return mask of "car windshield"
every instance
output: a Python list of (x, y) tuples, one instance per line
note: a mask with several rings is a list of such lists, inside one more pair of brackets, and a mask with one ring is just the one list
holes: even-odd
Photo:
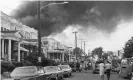
[(61, 65), (59, 66), (63, 69), (68, 69), (70, 67), (67, 65)]
[(121, 63), (123, 65), (127, 65), (128, 63), (129, 62), (125, 59), (123, 59)]

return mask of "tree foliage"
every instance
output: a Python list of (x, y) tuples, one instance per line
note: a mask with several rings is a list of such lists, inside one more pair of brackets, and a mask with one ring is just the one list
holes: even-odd
[(74, 49), (74, 54), (79, 55), (77, 56), (81, 56), (82, 52), (82, 50), (78, 47)]
[(124, 49), (124, 53), (123, 57), (128, 58), (132, 57), (133, 55), (133, 37), (130, 37), (132, 38), (128, 40), (125, 45)]
[(102, 56), (103, 59), (108, 59), (109, 54), (108, 53), (104, 53)]
[[(37, 54), (30, 54), (29, 56), (25, 58), (25, 61), (28, 62), (32, 63), (32, 65), (38, 66), (39, 65), (38, 61), (38, 57)], [(53, 65), (53, 60), (51, 60), (44, 57), (46, 56), (42, 55), (41, 58), (41, 66), (44, 66), (42, 67), (46, 66)]]
[(102, 47), (98, 47), (92, 50), (92, 55), (99, 55), (97, 56), (101, 59), (102, 58), (103, 48)]

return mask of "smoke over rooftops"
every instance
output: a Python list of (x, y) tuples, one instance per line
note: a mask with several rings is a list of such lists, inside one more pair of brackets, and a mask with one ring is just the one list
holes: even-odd
[[(132, 18), (133, 4), (132, 6), (133, 2), (131, 1), (92, 1), (69, 1), (69, 3), (68, 4), (60, 5), (55, 5), (49, 6), (42, 10), (41, 15), (41, 27), (42, 31), (41, 32), (41, 36), (47, 36), (53, 33), (59, 33), (63, 31), (69, 25), (78, 25), (82, 26), (82, 29), (85, 30), (88, 28), (93, 26), (94, 27), (97, 29), (110, 33), (114, 31), (116, 27), (116, 26), (121, 19), (128, 20), (131, 18)], [(37, 23), (37, 1), (26, 1), (22, 3), (18, 8), (19, 11), (13, 11), (12, 17), (13, 16), (19, 20), (23, 23), (28, 26), (33, 27), (36, 29), (38, 28)], [(41, 1), (41, 7), (53, 2), (54, 1)], [(57, 1), (55, 2), (59, 3), (62, 1)]]

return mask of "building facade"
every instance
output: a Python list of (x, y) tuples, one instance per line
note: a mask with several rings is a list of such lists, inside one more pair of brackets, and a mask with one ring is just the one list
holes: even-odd
[[(1, 22), (0, 37), (1, 41), (0, 42), (0, 46), (1, 60), (6, 61), (17, 61), (19, 62), (25, 58), (23, 57), (29, 56), (27, 55), (34, 53), (32, 54), (37, 54), (38, 40), (38, 32), (34, 28), (30, 28), (30, 27), (25, 25), (18, 21), (14, 18), (5, 14), (6, 13), (1, 12), (0, 18)], [(69, 49), (66, 45), (62, 44), (56, 40), (52, 38), (42, 37), (41, 42), (42, 40), (42, 46), (41, 44), (42, 52), (47, 58), (62, 61), (69, 61)]]
[(56, 40), (52, 38), (42, 37), (42, 42), (45, 46), (45, 53), (46, 57), (50, 59), (57, 60), (64, 62), (65, 61), (69, 61), (69, 49), (66, 45), (62, 44)]
[[(24, 54), (24, 53), (28, 54), (27, 53), (30, 51), (22, 46), (24, 44), (21, 42), (25, 40), (23, 39), (33, 39), (33, 38), (37, 39), (37, 31), (34, 29), (24, 25), (20, 22), (18, 21), (14, 18), (5, 14), (6, 13), (1, 12), (0, 19), (1, 23), (1, 27), (0, 31), (1, 35), (0, 37), (1, 41), (0, 46), (1, 60), (8, 61), (12, 61), (17, 60), (19, 62), (21, 61), (21, 57), (26, 54)], [(31, 31), (26, 31), (29, 30)]]

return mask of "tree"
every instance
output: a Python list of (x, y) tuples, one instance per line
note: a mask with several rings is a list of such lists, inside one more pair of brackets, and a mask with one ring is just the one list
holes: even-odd
[(130, 37), (132, 38), (128, 40), (125, 45), (124, 49), (124, 53), (123, 57), (128, 58), (129, 58), (133, 57), (133, 37)]
[(104, 59), (108, 59), (108, 55), (109, 57), (108, 53), (103, 53), (102, 58)]
[[(38, 66), (39, 65), (38, 62), (38, 58), (37, 54), (31, 54), (25, 58), (25, 62), (28, 62), (32, 64), (30, 65)], [(53, 60), (45, 58), (44, 54), (42, 54), (41, 59), (41, 66), (44, 66), (42, 67), (47, 66), (53, 65), (54, 61), (53, 63)]]
[(82, 50), (78, 47), (74, 49), (74, 54), (78, 55), (76, 56), (81, 56), (82, 52)]
[(101, 59), (102, 58), (103, 48), (102, 47), (98, 47), (93, 50), (92, 49), (92, 53), (93, 57), (95, 55), (99, 55), (97, 56)]

